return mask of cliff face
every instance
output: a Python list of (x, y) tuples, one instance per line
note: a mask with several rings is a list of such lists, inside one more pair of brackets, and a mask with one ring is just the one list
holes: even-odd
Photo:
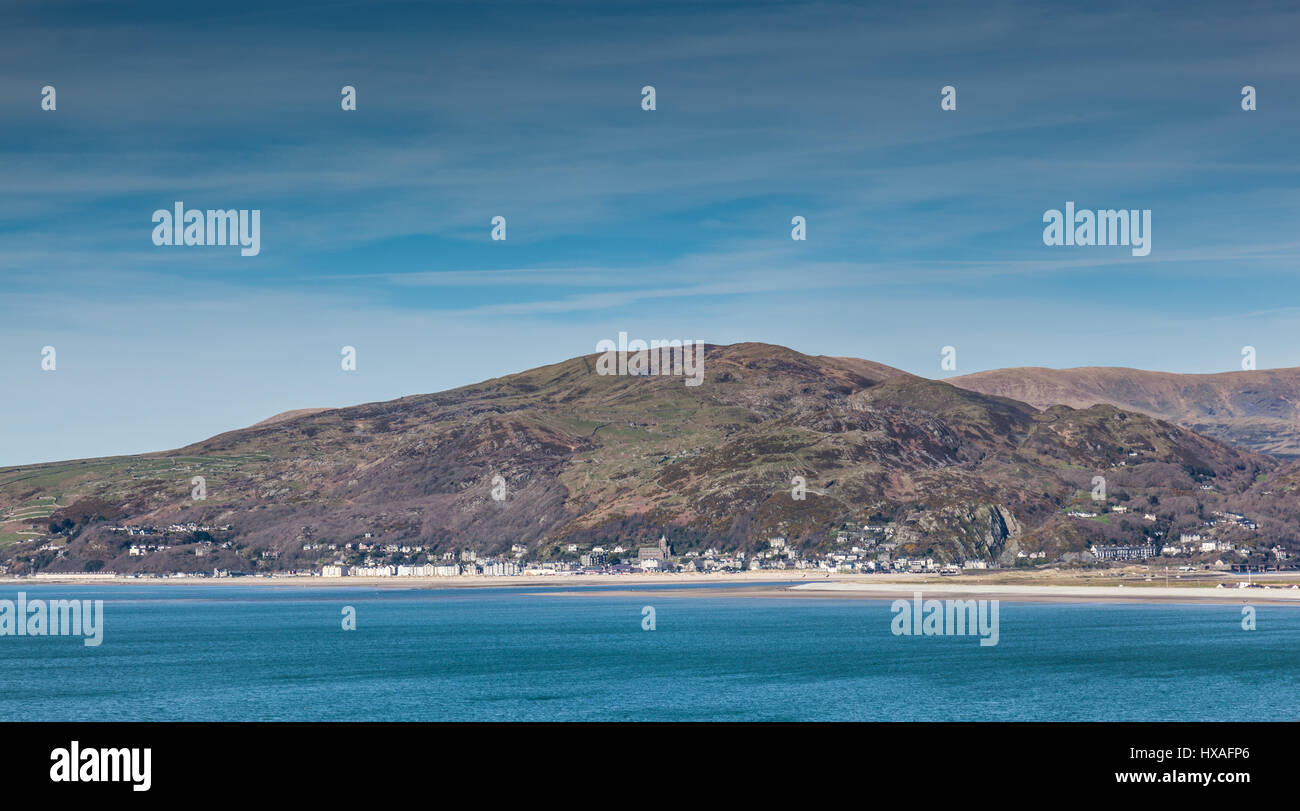
[[(1111, 501), (1160, 502), (1170, 521), (1239, 498), (1260, 498), (1256, 480), (1279, 469), (1278, 461), (1115, 406), (1046, 409), (916, 377), (867, 361), (810, 356), (764, 344), (707, 347), (703, 385), (686, 386), (682, 377), (601, 376), (592, 355), (446, 392), (341, 409), (293, 414), (165, 453), (0, 470), (0, 507), (8, 511), (56, 499), (55, 519), (69, 523), (54, 539), (63, 554), (11, 542), (0, 554), (18, 568), (77, 568), (99, 560), (106, 569), (259, 569), (315, 565), (329, 553), (304, 547), (369, 539), (373, 543), (496, 552), (521, 543), (543, 557), (567, 543), (643, 543), (667, 534), (678, 552), (705, 547), (756, 548), (778, 533), (807, 548), (822, 544), (845, 522), (885, 521), (893, 525), (903, 551), (947, 560), (1005, 558), (1023, 548), (1068, 551), (1100, 539), (1140, 539), (1148, 528), (1118, 520), (1081, 523), (1064, 512), (1089, 493), (1095, 475), (1107, 477)], [(169, 551), (129, 557), (130, 538), (111, 526), (189, 524), (209, 527), (214, 545), (197, 561), (191, 533), (172, 536)], [(1288, 504), (1261, 509), (1285, 525)], [(206, 500), (191, 498), (195, 476), (205, 479)], [(44, 519), (24, 526), (47, 534)]]
[(949, 543), (943, 557), (954, 560), (1000, 560), (1008, 556), (1012, 559), (1019, 550), (1018, 541), (1024, 531), (1012, 511), (1000, 505), (955, 505), (920, 511), (914, 516), (904, 517), (901, 528), (896, 531), (896, 538), (908, 545), (925, 546), (932, 538), (947, 538)]

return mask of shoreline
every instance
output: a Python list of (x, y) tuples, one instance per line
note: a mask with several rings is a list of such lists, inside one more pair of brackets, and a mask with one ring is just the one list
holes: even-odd
[[(0, 588), (35, 586), (227, 586), (446, 590), (507, 588), (528, 589), (537, 596), (749, 597), (797, 599), (845, 599), (878, 600), (910, 599), (919, 591), (926, 599), (968, 598), (1047, 603), (1235, 604), (1300, 605), (1300, 589), (1290, 588), (1300, 577), (1282, 575), (1267, 587), (1235, 588), (1240, 579), (1191, 579), (1178, 586), (1160, 585), (1156, 581), (1132, 580), (1123, 584), (1089, 584), (1086, 576), (1050, 576), (1046, 574), (970, 577), (962, 582), (925, 575), (882, 575), (822, 574), (796, 578), (772, 570), (722, 574), (675, 573), (619, 575), (590, 575), (411, 577), (325, 577), (317, 576), (212, 578), (51, 575), (32, 577), (0, 577)], [(635, 587), (698, 585), (702, 588), (645, 589)], [(990, 582), (1010, 579), (1031, 582)], [(587, 586), (605, 588), (575, 590)]]
[(1284, 586), (1268, 588), (1219, 588), (1212, 586), (1185, 588), (1157, 586), (1095, 586), (988, 584), (928, 584), (924, 588), (902, 589), (896, 584), (880, 583), (826, 583), (793, 586), (791, 590), (822, 596), (837, 595), (882, 599), (906, 599), (919, 590), (925, 598), (950, 599), (974, 597), (1012, 602), (1078, 602), (1168, 604), (1239, 604), (1243, 603), (1300, 606), (1300, 590)]
[(791, 584), (782, 588), (739, 585), (729, 588), (704, 588), (688, 590), (610, 589), (595, 591), (557, 591), (535, 592), (536, 596), (609, 596), (670, 598), (699, 598), (703, 597), (858, 600), (887, 602), (900, 599), (911, 600), (920, 592), (922, 599), (989, 599), (1012, 603), (1067, 604), (1259, 605), (1300, 606), (1300, 591), (1286, 588), (1258, 589), (1202, 588), (1194, 589), (1107, 587), (1074, 587), (1054, 585), (1035, 586), (918, 584), (890, 583), (815, 583), (811, 584)]
[[(429, 576), (356, 576), (328, 577), (317, 575), (282, 576), (200, 577), (150, 577), (56, 574), (21, 577), (0, 576), (0, 587), (28, 584), (90, 585), (227, 585), (314, 587), (368, 587), (446, 589), (491, 587), (508, 588), (561, 585), (606, 585), (613, 584), (636, 585), (654, 585), (703, 583), (770, 583), (778, 581), (794, 584), (807, 581), (781, 572), (762, 571), (735, 573), (583, 574), (488, 576), (483, 575)], [(835, 579), (846, 579), (848, 575), (834, 575)]]

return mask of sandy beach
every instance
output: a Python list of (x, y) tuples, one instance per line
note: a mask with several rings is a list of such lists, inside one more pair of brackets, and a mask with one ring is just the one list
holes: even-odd
[(1169, 587), (1145, 584), (1138, 585), (1093, 586), (988, 584), (928, 584), (909, 589), (893, 583), (830, 582), (794, 585), (789, 591), (823, 596), (848, 595), (877, 599), (895, 599), (911, 597), (918, 590), (927, 598), (975, 598), (1038, 602), (1078, 602), (1149, 603), (1287, 604), (1300, 606), (1300, 590), (1285, 586), (1240, 588), (1194, 587)]
[[(532, 594), (560, 597), (586, 595), (680, 598), (719, 597), (892, 600), (911, 597), (919, 590), (925, 597), (996, 599), (1006, 601), (1067, 603), (1071, 602), (1300, 605), (1300, 572), (1272, 573), (1262, 578), (1216, 573), (1200, 573), (1166, 581), (1163, 577), (1147, 580), (1137, 567), (1131, 569), (1080, 571), (994, 571), (955, 578), (904, 574), (860, 575), (767, 571), (720, 574), (681, 573), (612, 575), (405, 577), (331, 577), (309, 576), (209, 578), (195, 577), (142, 578), (122, 576), (56, 575), (0, 579), (0, 587), (8, 588), (47, 585), (221, 586), (407, 589), (525, 588)], [(644, 587), (693, 585), (699, 588), (648, 589)], [(1266, 585), (1241, 588), (1238, 584), (1262, 582)]]
[(892, 600), (911, 599), (918, 591), (925, 599), (993, 599), (1009, 602), (1061, 603), (1279, 605), (1300, 606), (1300, 589), (1278, 588), (1161, 588), (1122, 587), (1014, 586), (983, 584), (924, 584), (835, 582), (829, 583), (786, 584), (778, 586), (738, 584), (732, 587), (704, 588), (686, 590), (612, 589), (575, 591), (553, 590), (532, 592), (539, 595), (554, 596), (623, 596), (643, 598), (687, 599), (706, 597), (751, 598)]
[[(315, 575), (288, 576), (196, 577), (146, 577), (67, 574), (23, 577), (0, 577), (0, 587), (20, 585), (139, 585), (230, 586), (391, 588), (396, 589), (518, 588), (563, 586), (620, 585), (628, 586), (709, 583), (726, 584), (806, 582), (798, 573), (761, 571), (732, 573), (582, 574), (496, 576), (464, 575), (445, 577), (327, 577)], [(824, 573), (806, 578), (826, 579)], [(833, 575), (832, 580), (847, 576)]]

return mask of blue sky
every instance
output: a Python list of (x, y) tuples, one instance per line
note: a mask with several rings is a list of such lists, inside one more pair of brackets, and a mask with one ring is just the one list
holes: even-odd
[[(292, 408), (345, 405), (440, 390), (592, 352), (599, 339), (616, 336), (780, 343), (811, 354), (855, 355), (938, 378), (941, 346), (957, 347), (957, 374), (1007, 366), (1119, 365), (1193, 373), (1239, 369), (1241, 346), (1256, 346), (1260, 368), (1300, 365), (1299, 241), (1300, 11), (1279, 5), (1089, 4), (1086, 10), (1047, 4), (698, 3), (54, 3), (4, 3), (0, 23), (0, 465), (173, 448)], [(192, 207), (260, 209), (262, 254), (243, 258), (235, 248), (153, 246), (151, 214), (180, 200)], [(1125, 247), (1044, 247), (1042, 213), (1070, 200), (1082, 208), (1152, 209), (1152, 254), (1134, 258)], [(957, 111), (939, 110), (941, 86), (957, 87)], [(807, 217), (808, 241), (790, 240), (791, 216)], [(358, 371), (340, 370), (341, 346), (357, 347)], [(340, 110), (341, 86), (357, 87), (358, 110)], [(57, 111), (40, 110), (42, 86), (57, 87)], [(508, 218), (508, 240), (489, 239), (494, 215)], [(1258, 88), (1258, 110), (1240, 109), (1244, 84)], [(57, 348), (58, 370), (41, 371), (42, 346)], [(641, 86), (656, 86), (657, 110), (641, 110)]]

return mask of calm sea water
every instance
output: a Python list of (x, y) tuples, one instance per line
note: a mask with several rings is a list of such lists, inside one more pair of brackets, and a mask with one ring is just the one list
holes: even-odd
[[(0, 637), (0, 720), (1300, 720), (1300, 609), (1258, 606), (1256, 631), (1241, 630), (1241, 606), (1129, 605), (1001, 603), (999, 645), (981, 648), (976, 637), (895, 637), (888, 601), (662, 596), (542, 595), (534, 588), (435, 590), (156, 585), (112, 587), (37, 586), (0, 588), (0, 598), (104, 599), (106, 619), (103, 645), (86, 648), (78, 637)], [(644, 605), (656, 607), (656, 631), (641, 630)], [(341, 630), (344, 605), (356, 608), (357, 630)]]

